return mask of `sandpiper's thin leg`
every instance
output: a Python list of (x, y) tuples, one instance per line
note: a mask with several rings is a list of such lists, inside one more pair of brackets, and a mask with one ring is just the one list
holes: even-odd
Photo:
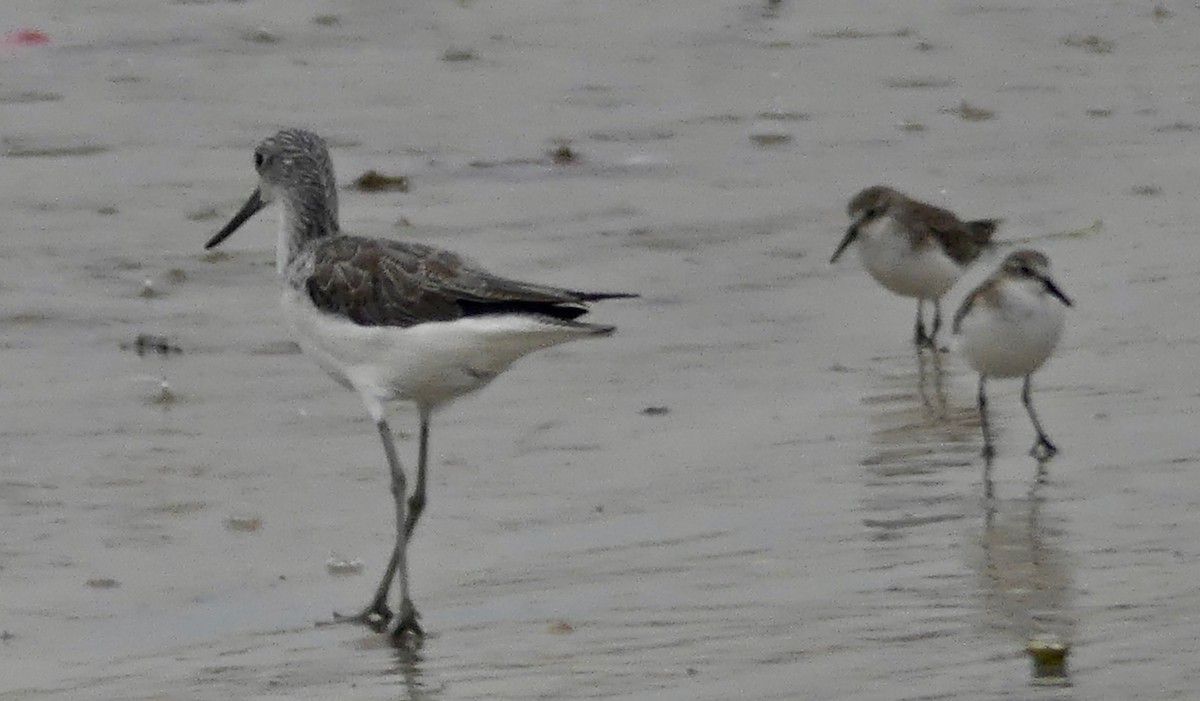
[(982, 453), (983, 457), (989, 461), (994, 455), (994, 449), (992, 441), (987, 411), (986, 382), (986, 375), (980, 374), (978, 389), (978, 405), (984, 442)]
[[(926, 355), (918, 346), (916, 350), (918, 363), (918, 392), (925, 407), (932, 410), (938, 410), (943, 417), (947, 407), (947, 399), (945, 395), (942, 366), (939, 353), (928, 354), (930, 359), (926, 360)], [(930, 374), (932, 377), (933, 392), (931, 397), (929, 389)], [(933, 399), (936, 398), (936, 407)]]
[(1050, 441), (1043, 429), (1033, 407), (1031, 395), (1031, 381), (1032, 375), (1025, 375), (1022, 392), (1022, 399), (1037, 434), (1037, 439), (1029, 454), (1039, 460), (1046, 460), (1054, 456), (1057, 452), (1056, 446)]
[(986, 503), (985, 522), (990, 527), (994, 516), (995, 504), (994, 499), (995, 495), (994, 484), (992, 476), (992, 469), (993, 461), (990, 457), (985, 460), (983, 473), (984, 499)]
[(925, 356), (918, 347), (917, 351), (918, 373), (918, 393), (924, 405), (928, 408), (932, 408), (932, 403), (928, 395), (927, 388), (928, 371)]
[(923, 316), (924, 303), (923, 299), (918, 298), (917, 307), (917, 311), (914, 329), (914, 344), (919, 348), (923, 346), (928, 345), (929, 341), (925, 332)]
[(426, 482), (429, 435), (429, 427), (431, 411), (425, 407), (420, 407), (420, 426), (418, 468), (414, 490), (408, 501), (408, 510), (407, 519), (405, 524), (406, 538), (410, 538), (418, 522), (426, 504)]
[(929, 335), (928, 340), (929, 345), (935, 352), (937, 349), (936, 340), (942, 324), (942, 315), (940, 305), (940, 298), (933, 299), (934, 311), (934, 315), (932, 329)]
[(939, 353), (932, 354), (934, 374), (934, 382), (935, 394), (942, 411), (945, 412), (948, 408), (948, 402), (945, 390), (944, 381), (944, 374)]

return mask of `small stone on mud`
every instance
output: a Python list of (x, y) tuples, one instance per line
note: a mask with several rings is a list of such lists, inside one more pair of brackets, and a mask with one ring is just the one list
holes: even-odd
[(359, 560), (348, 560), (334, 556), (328, 559), (325, 566), (328, 573), (335, 576), (348, 576), (361, 574), (365, 569), (364, 563)]
[(172, 389), (168, 382), (165, 379), (160, 382), (158, 393), (152, 398), (152, 403), (161, 406), (169, 406), (178, 402), (179, 398), (177, 394)]
[(245, 31), (242, 36), (244, 40), (256, 43), (268, 44), (278, 42), (280, 39), (276, 33), (265, 27), (261, 27), (256, 29)]
[(640, 414), (647, 416), (662, 416), (670, 413), (670, 408), (666, 406), (649, 406), (640, 411)]
[(262, 526), (262, 521), (261, 517), (253, 516), (235, 516), (226, 518), (224, 525), (226, 530), (237, 532), (255, 532), (260, 530)]
[(974, 122), (992, 120), (995, 116), (995, 112), (990, 110), (973, 105), (964, 100), (957, 107), (944, 109), (943, 112), (956, 115), (965, 121), (970, 121)]
[(790, 134), (782, 133), (758, 133), (749, 135), (750, 141), (755, 145), (761, 147), (770, 147), (782, 145), (790, 142), (793, 138)]
[(450, 48), (443, 53), (442, 60), (448, 62), (457, 62), (470, 61), (476, 59), (477, 57), (474, 51), (469, 49), (464, 49)]
[(550, 623), (548, 627), (548, 632), (554, 634), (566, 634), (574, 632), (574, 627), (568, 622), (564, 620), (558, 620)]
[(187, 221), (200, 222), (217, 219), (222, 215), (216, 208), (211, 207), (204, 209), (194, 210), (186, 214)]
[(85, 586), (96, 589), (112, 589), (121, 586), (117, 579), (110, 578), (94, 578), (86, 581)]
[(1115, 41), (1109, 40), (1096, 35), (1068, 35), (1062, 39), (1062, 44), (1069, 47), (1080, 48), (1092, 53), (1101, 54), (1107, 54), (1112, 53), (1115, 49)]
[(755, 116), (759, 119), (780, 122), (792, 122), (807, 121), (812, 118), (810, 114), (805, 112), (791, 111), (762, 111)]
[(1070, 651), (1069, 645), (1056, 637), (1048, 637), (1031, 639), (1026, 645), (1025, 651), (1032, 661), (1034, 679), (1059, 679), (1067, 676), (1066, 662)]
[(133, 342), (120, 344), (121, 350), (133, 350), (140, 358), (148, 354), (165, 355), (178, 354), (182, 353), (182, 349), (164, 336), (143, 333), (137, 335)]
[(567, 144), (561, 144), (549, 153), (550, 158), (555, 165), (565, 165), (577, 163), (581, 160), (578, 152), (573, 149)]
[(409, 192), (411, 187), (409, 177), (402, 175), (397, 176), (385, 175), (373, 169), (365, 172), (354, 181), (353, 188), (363, 192), (375, 192), (390, 191)]

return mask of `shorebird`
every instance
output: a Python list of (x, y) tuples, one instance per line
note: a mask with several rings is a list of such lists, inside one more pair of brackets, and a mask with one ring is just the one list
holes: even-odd
[[(587, 310), (584, 303), (637, 295), (578, 291), (522, 282), (493, 275), (457, 254), (422, 244), (347, 235), (340, 230), (335, 175), (325, 142), (313, 132), (287, 128), (261, 141), (253, 153), (259, 184), (241, 209), (204, 246), (213, 249), (270, 202), (278, 202), (280, 214), (275, 268), (282, 283), (282, 307), (299, 346), (341, 385), (357, 393), (378, 429), (390, 474), (396, 521), (396, 539), (387, 568), (369, 604), (358, 615), (338, 618), (363, 622), (397, 640), (424, 635), (409, 590), (407, 546), (425, 506), (430, 418), (437, 408), (488, 384), (519, 358), (531, 352), (578, 339), (611, 335), (616, 327), (576, 321)], [(387, 403), (411, 400), (417, 407), (420, 425), (417, 470), (413, 492), (406, 501), (406, 480), (386, 416)], [(394, 578), (399, 588), (399, 609), (393, 614), (386, 601)]]
[(1073, 305), (1050, 276), (1050, 260), (1040, 252), (1024, 249), (1009, 254), (994, 273), (968, 295), (955, 314), (952, 331), (963, 336), (961, 349), (970, 364), (979, 374), (978, 401), (984, 444), (982, 454), (988, 460), (995, 454), (988, 419), (985, 387), (987, 378), (1007, 378), (1024, 377), (1022, 400), (1038, 437), (1030, 452), (1038, 460), (1047, 460), (1058, 451), (1044, 431), (1035, 412), (1031, 398), (1031, 374), (1042, 366), (1055, 349), (1063, 328), (1063, 306)]
[[(913, 341), (918, 347), (927, 346), (936, 350), (936, 338), (942, 322), (940, 299), (988, 245), (1000, 221), (991, 219), (964, 222), (951, 212), (913, 199), (889, 187), (872, 185), (851, 198), (847, 209), (852, 222), (829, 262), (834, 263), (849, 245), (857, 239), (860, 261), (875, 280), (895, 294), (917, 298), (917, 311)], [(931, 331), (926, 332), (924, 320), (925, 301), (933, 301), (934, 315)]]

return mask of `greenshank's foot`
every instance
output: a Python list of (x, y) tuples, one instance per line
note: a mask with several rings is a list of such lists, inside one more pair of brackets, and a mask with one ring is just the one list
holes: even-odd
[(358, 613), (351, 615), (334, 612), (334, 621), (341, 623), (352, 623), (365, 625), (376, 632), (386, 631), (395, 617), (385, 603), (373, 603)]
[(424, 636), (424, 632), (418, 621), (419, 615), (411, 601), (405, 600), (401, 605), (400, 612), (392, 618), (386, 629), (387, 633), (395, 645), (399, 646), (419, 643)]

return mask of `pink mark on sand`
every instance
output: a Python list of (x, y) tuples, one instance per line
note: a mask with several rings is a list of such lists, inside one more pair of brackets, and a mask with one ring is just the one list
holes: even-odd
[(48, 34), (36, 28), (24, 28), (11, 31), (4, 35), (4, 44), (27, 46), (49, 44), (50, 38)]

